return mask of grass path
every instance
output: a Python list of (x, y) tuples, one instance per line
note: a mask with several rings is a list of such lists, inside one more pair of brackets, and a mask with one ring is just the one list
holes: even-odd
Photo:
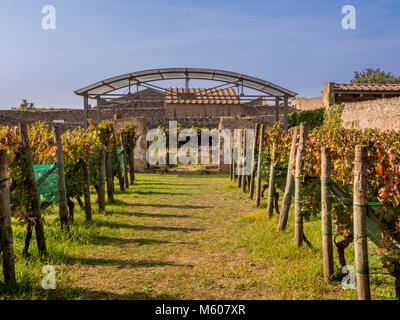
[(228, 251), (220, 246), (226, 241), (229, 230), (237, 220), (237, 212), (249, 210), (249, 206), (245, 203), (241, 205), (232, 189), (227, 186), (228, 180), (224, 177), (213, 174), (194, 174), (185, 175), (180, 174), (156, 175), (137, 175), (137, 182), (128, 192), (117, 196), (117, 203), (107, 215), (98, 218), (97, 225), (99, 236), (97, 240), (90, 243), (75, 257), (70, 257), (74, 264), (68, 267), (68, 272), (71, 276), (69, 286), (83, 289), (83, 298), (117, 298), (218, 299), (239, 297), (244, 298), (260, 297), (261, 292), (256, 292), (243, 290), (249, 280), (246, 274), (246, 269), (251, 263), (249, 258), (242, 250)]
[[(36, 246), (31, 247), (32, 257), (27, 261), (20, 257), (19, 251), (22, 247), (24, 230), (16, 225), (14, 232), (16, 247), (18, 278), (20, 286), (13, 298), (49, 299), (356, 299), (355, 290), (342, 290), (339, 281), (329, 284), (323, 283), (320, 238), (320, 221), (316, 219), (305, 224), (305, 233), (314, 246), (315, 250), (304, 247), (295, 250), (293, 243), (293, 232), (290, 216), (288, 230), (278, 233), (276, 229), (277, 216), (270, 220), (264, 219), (265, 209), (255, 209), (253, 202), (230, 182), (228, 176), (212, 173), (193, 172), (186, 174), (138, 174), (136, 183), (124, 193), (117, 192), (114, 204), (108, 205), (105, 213), (94, 213), (92, 222), (85, 224), (83, 210), (77, 209), (76, 219), (69, 234), (59, 232), (56, 210), (45, 212), (46, 222), (45, 229), (51, 255), (48, 262), (42, 262), (35, 257)], [(384, 276), (372, 276), (373, 299), (394, 298), (392, 279)], [(55, 265), (57, 272), (57, 289), (45, 291), (40, 287), (41, 269), (46, 263)], [(352, 263), (352, 251), (348, 249), (348, 263)]]

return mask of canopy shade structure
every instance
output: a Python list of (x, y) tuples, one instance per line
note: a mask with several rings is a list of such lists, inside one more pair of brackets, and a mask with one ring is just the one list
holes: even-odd
[[(177, 80), (182, 79), (186, 81), (185, 90), (189, 90), (189, 79), (221, 82), (224, 83), (213, 88), (218, 88), (228, 85), (234, 86), (242, 88), (242, 92), (239, 97), (242, 101), (247, 98), (262, 97), (266, 99), (271, 99), (275, 101), (275, 120), (279, 122), (279, 102), (284, 101), (284, 123), (285, 131), (287, 132), (288, 99), (294, 97), (298, 94), (271, 82), (254, 77), (230, 71), (201, 68), (165, 68), (163, 69), (151, 69), (129, 73), (100, 81), (75, 91), (75, 94), (83, 96), (84, 100), (84, 126), (87, 127), (88, 107), (88, 99), (98, 99), (102, 96), (114, 96), (119, 95), (111, 92), (127, 87), (130, 89), (133, 85), (161, 90), (165, 92), (165, 88), (159, 86), (151, 83), (166, 80)], [(243, 87), (253, 90), (258, 91), (261, 95), (247, 95), (243, 94)]]
[(119, 89), (133, 85), (139, 85), (154, 81), (182, 79), (190, 80), (191, 79), (217, 81), (240, 85), (263, 93), (272, 97), (284, 98), (286, 94), (290, 99), (298, 94), (268, 81), (242, 74), (229, 71), (211, 69), (197, 68), (166, 68), (164, 69), (153, 69), (135, 72), (122, 75), (103, 80), (83, 88), (75, 91), (77, 95), (87, 96), (94, 99), (101, 95), (106, 94)]

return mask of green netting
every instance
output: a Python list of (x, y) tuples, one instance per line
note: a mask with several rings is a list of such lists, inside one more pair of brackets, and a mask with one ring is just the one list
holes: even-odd
[(123, 156), (123, 147), (118, 147), (118, 152), (120, 163), (122, 173), (123, 172), (124, 172), (125, 167), (124, 169)]
[[(40, 195), (40, 202), (59, 202), (58, 192), (57, 175), (56, 165), (45, 164), (43, 165), (33, 165), (34, 176), (37, 183), (41, 182), (38, 186), (38, 190)], [(40, 182), (40, 178), (48, 172), (46, 171), (53, 169), (51, 173), (43, 180), (45, 181)]]

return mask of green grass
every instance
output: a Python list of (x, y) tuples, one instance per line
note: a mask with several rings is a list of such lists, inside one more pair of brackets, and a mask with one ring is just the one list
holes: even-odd
[[(49, 257), (45, 260), (39, 259), (34, 238), (31, 243), (30, 256), (25, 258), (21, 256), (26, 230), (13, 219), (14, 242), (16, 259), (17, 286), (8, 289), (0, 284), (0, 298), (5, 299), (356, 299), (356, 290), (342, 290), (340, 281), (342, 276), (337, 265), (336, 281), (328, 284), (323, 281), (320, 222), (317, 218), (305, 223), (304, 229), (315, 250), (304, 246), (296, 250), (293, 241), (293, 217), (291, 212), (287, 231), (276, 232), (277, 216), (265, 220), (265, 201), (258, 210), (252, 201), (229, 181), (228, 176), (210, 172), (193, 171), (184, 173), (174, 172), (167, 174), (137, 174), (137, 182), (124, 193), (116, 191), (114, 203), (108, 204), (105, 213), (97, 213), (97, 204), (93, 203), (93, 222), (84, 222), (84, 212), (76, 204), (75, 221), (68, 232), (59, 230), (58, 207), (54, 206), (43, 212)], [(372, 275), (370, 279), (373, 299), (395, 299), (392, 278), (382, 275)], [(45, 290), (41, 288), (42, 267), (48, 264), (55, 266), (57, 286), (56, 290)], [(378, 256), (371, 254), (371, 268), (379, 267)], [(347, 250), (348, 265), (353, 263), (353, 250), (351, 245)]]

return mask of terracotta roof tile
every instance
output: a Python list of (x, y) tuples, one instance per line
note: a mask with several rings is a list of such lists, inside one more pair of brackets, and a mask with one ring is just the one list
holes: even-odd
[(233, 88), (190, 88), (186, 94), (184, 88), (166, 88), (165, 97), (166, 103), (181, 104), (240, 104), (240, 100), (236, 92)]
[(333, 83), (333, 85), (332, 89), (335, 91), (375, 91), (373, 92), (379, 91), (383, 91), (381, 92), (387, 91), (391, 92), (396, 91), (400, 91), (400, 84), (345, 84)]

